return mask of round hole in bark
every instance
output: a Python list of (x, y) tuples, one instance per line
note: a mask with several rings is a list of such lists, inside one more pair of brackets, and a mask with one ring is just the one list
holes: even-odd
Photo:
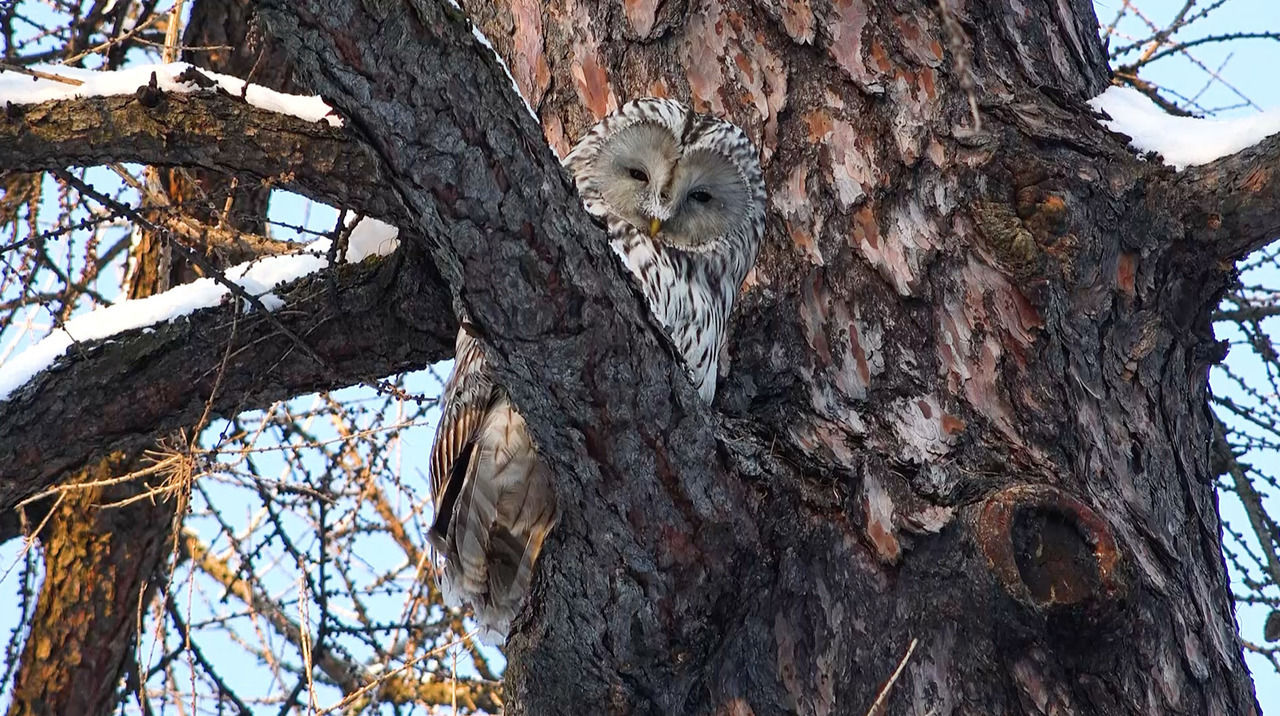
[(1019, 576), (1034, 600), (1042, 604), (1074, 604), (1085, 600), (1098, 592), (1101, 584), (1095, 547), (1081, 530), (1073, 516), (1043, 504), (1030, 504), (1016, 510), (1010, 536)]
[(1091, 614), (1109, 604), (1118, 604), (1124, 597), (1124, 581), (1120, 577), (1120, 554), (1108, 524), (1100, 515), (1086, 504), (1060, 489), (1047, 485), (1021, 484), (1008, 487), (988, 497), (975, 524), (975, 533), (993, 574), (1008, 594), (1029, 605), (1057, 613), (1086, 606)]

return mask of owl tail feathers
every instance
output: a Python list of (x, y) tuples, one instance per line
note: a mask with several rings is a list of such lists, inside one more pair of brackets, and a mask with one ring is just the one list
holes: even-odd
[[(470, 604), (480, 629), (479, 637), (485, 644), (500, 645), (505, 643), (511, 622), (522, 606), (527, 595), (535, 566), (550, 525), (543, 529), (534, 529), (524, 539), (498, 526), (489, 533), (489, 547), (481, 553), (469, 552), (464, 544), (460, 554), (448, 554), (440, 576), (440, 589), (446, 604), (459, 607)], [(469, 554), (483, 554), (480, 560), (468, 559)]]
[(527, 593), (535, 565), (547, 535), (558, 520), (558, 508), (548, 473), (538, 460), (519, 415), (506, 404), (499, 404), (488, 414), (451, 514), (439, 551), (445, 555), (441, 588), (447, 599), (456, 604), (470, 603), (481, 626), (504, 638)]
[[(479, 628), (478, 636), (483, 643), (494, 645), (504, 645), (512, 621), (523, 605), (546, 532), (540, 531), (516, 548), (516, 537), (510, 534), (494, 535), (486, 569), (477, 570), (469, 568), (460, 561), (452, 559), (447, 560), (440, 574), (440, 589), (446, 605), (459, 607), (470, 605)], [(505, 542), (510, 538), (507, 546), (497, 547), (495, 543)]]
[(454, 577), (451, 569), (447, 568), (440, 573), (439, 585), (445, 605), (461, 608), (468, 604), (474, 604), (473, 612), (479, 627), (476, 636), (482, 643), (492, 646), (501, 646), (505, 644), (511, 621), (514, 617), (514, 610), (504, 609), (497, 609), (483, 600), (481, 596), (468, 593)]

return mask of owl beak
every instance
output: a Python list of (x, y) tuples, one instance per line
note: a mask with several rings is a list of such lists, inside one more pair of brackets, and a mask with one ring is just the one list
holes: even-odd
[(661, 220), (655, 217), (650, 219), (649, 226), (649, 237), (652, 238), (660, 231), (662, 224)]

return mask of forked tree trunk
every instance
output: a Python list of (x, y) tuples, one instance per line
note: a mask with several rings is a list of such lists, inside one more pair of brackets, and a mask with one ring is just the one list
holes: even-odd
[[(1280, 138), (1181, 175), (1133, 154), (1098, 125), (1084, 101), (1104, 89), (1108, 73), (1088, 0), (796, 0), (779, 4), (741, 0), (464, 1), (539, 114), (539, 129), (510, 95), (507, 80), (448, 3), (258, 0), (270, 32), (289, 50), (303, 79), (341, 110), (352, 138), (378, 155), (380, 189), (403, 205), (396, 217), (440, 272), (419, 277), (425, 295), (442, 281), (471, 316), (553, 472), (563, 512), (509, 646), (509, 713), (865, 713), (900, 662), (903, 672), (886, 694), (885, 713), (1251, 714), (1257, 710), (1233, 625), (1209, 457), (1212, 431), (1205, 399), (1207, 366), (1222, 355), (1207, 319), (1239, 256), (1280, 233)], [(771, 193), (765, 251), (742, 296), (730, 348), (732, 364), (712, 410), (701, 404), (661, 344), (599, 230), (586, 217), (537, 130), (560, 152), (596, 117), (637, 94), (675, 95), (744, 125), (761, 146)]]
[[(769, 451), (740, 457), (722, 477), (736, 501), (695, 519), (673, 494), (665, 510), (623, 513), (630, 523), (591, 518), (636, 503), (626, 499), (584, 506), (562, 531), (576, 544), (608, 539), (599, 529), (633, 529), (654, 557), (643, 569), (619, 574), (553, 545), (541, 591), (545, 603), (514, 641), (508, 685), (522, 713), (594, 711), (862, 714), (914, 640), (919, 642), (889, 698), (887, 713), (1248, 713), (1256, 709), (1232, 623), (1209, 460), (1206, 366), (1221, 354), (1206, 319), (1231, 271), (1207, 246), (1186, 241), (1195, 229), (1168, 195), (1143, 193), (1162, 171), (1133, 161), (1121, 142), (1098, 129), (1083, 101), (1106, 87), (1108, 75), (1090, 2), (973, 2), (601, 3), (466, 2), (502, 54), (559, 151), (588, 121), (636, 94), (666, 93), (735, 118), (761, 139), (771, 193), (770, 242), (746, 292), (719, 406)], [(610, 486), (633, 495), (651, 482), (643, 479)], [(581, 621), (594, 602), (604, 619)]]
[[(1084, 101), (1106, 88), (1108, 72), (1089, 0), (622, 1), (463, 0), (463, 5), (503, 56), (559, 153), (593, 120), (638, 94), (670, 94), (743, 124), (761, 145), (771, 196), (766, 250), (747, 285), (734, 328), (731, 367), (711, 418), (650, 362), (664, 356), (634, 319), (635, 305), (594, 281), (620, 275), (559, 218), (562, 183), (521, 184), (545, 164), (534, 144), (531, 163), (511, 153), (526, 130), (513, 105), (492, 99), (501, 76), (461, 70), (476, 51), (443, 3), (382, 4), (368, 10), (335, 1), (263, 2), (270, 29), (291, 47), (302, 75), (351, 118), (356, 135), (378, 150), (446, 277), (477, 321), (556, 475), (565, 513), (546, 550), (531, 606), (515, 624), (507, 673), (508, 713), (864, 714), (906, 653), (905, 669), (887, 696), (887, 714), (1249, 714), (1257, 709), (1233, 624), (1209, 461), (1208, 366), (1222, 355), (1206, 320), (1239, 255), (1277, 227), (1274, 214), (1223, 199), (1256, 164), (1228, 164), (1181, 176), (1137, 158), (1098, 124)], [(1254, 174), (1253, 197), (1275, 193), (1270, 173)]]

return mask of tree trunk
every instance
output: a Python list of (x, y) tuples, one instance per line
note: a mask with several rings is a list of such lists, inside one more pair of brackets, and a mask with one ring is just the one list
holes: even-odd
[[(1275, 212), (1230, 243), (1215, 239), (1229, 202), (1133, 154), (1096, 123), (1084, 101), (1106, 87), (1108, 71), (1087, 0), (982, 1), (906, 4), (880, 0), (751, 2), (463, 2), (506, 60), (552, 146), (562, 153), (589, 122), (636, 94), (671, 94), (741, 123), (760, 142), (771, 192), (768, 246), (745, 290), (716, 419), (649, 360), (663, 360), (626, 298), (598, 287), (621, 277), (556, 214), (562, 195), (554, 182), (523, 186), (539, 170), (510, 151), (528, 131), (517, 111), (495, 98), (501, 75), (475, 73), (464, 87), (449, 79), (481, 51), (465, 41), (448, 9), (383, 5), (369, 14), (340, 2), (263, 3), (265, 19), (296, 56), (299, 72), (351, 119), (361, 139), (377, 149), (453, 291), (472, 314), (556, 476), (565, 513), (546, 551), (531, 603), (509, 642), (509, 713), (864, 713), (902, 660), (903, 672), (887, 690), (887, 713), (1256, 713), (1256, 705), (1233, 626), (1209, 462), (1206, 367), (1222, 355), (1206, 321), (1239, 253), (1266, 240)], [(445, 183), (477, 151), (502, 178), (468, 172), (468, 183)], [(398, 86), (439, 87), (439, 93), (395, 93)], [(549, 209), (525, 213), (539, 189)], [(504, 210), (483, 203), (496, 190)]]
[(171, 552), (172, 502), (142, 500), (125, 507), (105, 507), (115, 502), (136, 497), (141, 490), (136, 483), (90, 486), (127, 473), (136, 461), (116, 454), (70, 478), (71, 488), (54, 508), (40, 536), (45, 574), (14, 683), (9, 716), (47, 716), (109, 714), (117, 708), (121, 675), (133, 660), (135, 639), (151, 599), (155, 570)]
[[(350, 139), (378, 168), (348, 179), (353, 208), (397, 221), (427, 267), (404, 261), (395, 293), (425, 326), (449, 297), (467, 311), (555, 477), (562, 514), (508, 647), (508, 713), (867, 713), (958, 714), (1246, 714), (1258, 712), (1232, 620), (1209, 457), (1213, 432), (1205, 399), (1207, 367), (1222, 355), (1207, 321), (1238, 257), (1280, 235), (1280, 138), (1181, 174), (1134, 155), (1083, 103), (1106, 87), (1108, 73), (1088, 0), (825, 1), (465, 0), (539, 116), (535, 124), (463, 17), (447, 3), (257, 0), (268, 30), (294, 60), (298, 75), (343, 114)], [(673, 95), (742, 124), (760, 145), (771, 193), (766, 248), (742, 295), (717, 405), (701, 404), (543, 139), (562, 154), (592, 120), (639, 94)], [(1, 509), (50, 481), (20, 439), (73, 377), (156, 339), (141, 333), (72, 357), (8, 403), (0, 444), (24, 470), (0, 483)], [(285, 376), (298, 390), (355, 382), (370, 363), (349, 362), (325, 371)], [(414, 356), (413, 343), (436, 332), (385, 334), (378, 357)], [(165, 415), (145, 414), (133, 434), (169, 424)], [(87, 453), (111, 438), (61, 441)], [(336, 337), (318, 329), (307, 340), (328, 350)], [(109, 399), (80, 390), (77, 411)], [(170, 359), (183, 351), (173, 341), (158, 348)], [(102, 435), (78, 424), (68, 434)]]
[[(39, 537), (44, 557), (44, 579), (15, 682), (9, 716), (69, 714), (107, 716), (119, 708), (121, 676), (133, 673), (128, 690), (142, 692), (133, 650), (168, 557), (175, 556), (172, 539), (186, 507), (190, 477), (170, 471), (101, 488), (95, 484), (148, 468), (155, 462), (140, 450), (107, 457), (65, 481), (70, 488), (55, 505)], [(221, 268), (252, 259), (245, 242), (216, 240), (245, 232), (264, 235), (269, 186), (238, 186), (226, 175), (206, 170), (148, 168), (154, 195), (143, 202), (157, 206), (148, 218), (162, 228), (183, 219), (213, 240), (192, 241), (190, 247)], [(184, 59), (212, 70), (248, 78), (260, 58), (271, 70), (252, 79), (283, 91), (290, 65), (248, 38), (253, 28), (251, 3), (246, 0), (197, 0), (182, 40), (187, 47), (229, 46), (234, 49)], [(126, 298), (149, 297), (199, 277), (195, 267), (172, 247), (178, 233), (140, 230), (130, 254)], [(179, 438), (194, 440), (204, 424), (189, 427)], [(188, 447), (173, 441), (171, 447), (182, 452)]]

